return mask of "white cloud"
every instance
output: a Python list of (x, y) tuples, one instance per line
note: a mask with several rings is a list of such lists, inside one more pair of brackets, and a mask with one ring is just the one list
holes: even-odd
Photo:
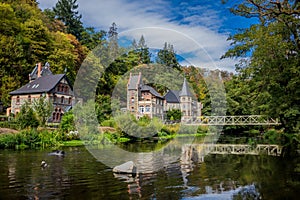
[[(149, 48), (162, 48), (165, 41), (173, 44), (177, 54), (187, 56), (186, 59), (191, 63), (197, 66), (202, 67), (217, 68), (232, 71), (234, 71), (234, 67), (235, 61), (230, 59), (220, 60), (220, 58), (229, 47), (229, 42), (226, 40), (228, 36), (218, 32), (218, 29), (222, 23), (222, 20), (219, 11), (212, 9), (213, 6), (205, 5), (190, 6), (188, 3), (182, 3), (172, 8), (171, 1), (157, 0), (148, 1), (144, 0), (140, 1), (118, 0), (112, 0), (106, 1), (100, 0), (78, 0), (79, 10), (83, 17), (82, 19), (85, 25), (92, 26), (102, 30), (107, 30), (110, 25), (115, 22), (119, 28), (120, 36), (125, 36), (129, 38), (138, 40), (143, 34)], [(40, 7), (42, 8), (55, 6), (56, 0), (40, 0)], [(175, 18), (180, 14), (180, 18)]]

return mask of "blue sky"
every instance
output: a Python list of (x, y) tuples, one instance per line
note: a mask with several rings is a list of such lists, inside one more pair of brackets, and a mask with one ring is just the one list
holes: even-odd
[[(79, 11), (82, 16), (82, 20), (85, 26), (91, 26), (101, 30), (107, 30), (113, 21), (117, 24), (120, 38), (125, 38), (130, 40), (134, 39), (138, 40), (143, 34), (149, 48), (158, 49), (163, 47), (164, 41), (173, 44), (176, 53), (187, 61), (182, 63), (187, 65), (191, 64), (196, 66), (214, 69), (218, 68), (223, 70), (234, 71), (236, 60), (228, 59), (220, 60), (220, 58), (226, 51), (229, 47), (230, 41), (227, 41), (228, 36), (236, 32), (238, 28), (243, 28), (248, 27), (256, 21), (235, 16), (228, 11), (230, 7), (234, 3), (222, 4), (220, 0), (186, 0), (182, 1), (176, 0), (112, 0), (77, 0), (79, 7)], [(53, 7), (58, 0), (38, 0), (42, 9)], [(239, 0), (233, 1), (238, 3)]]

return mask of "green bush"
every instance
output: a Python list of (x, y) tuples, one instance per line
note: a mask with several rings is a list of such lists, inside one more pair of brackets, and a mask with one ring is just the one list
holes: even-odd
[(19, 129), (19, 124), (17, 122), (13, 121), (2, 121), (4, 122), (0, 122), (0, 127), (2, 128), (4, 128), (17, 129), (15, 130)]
[(20, 113), (17, 115), (17, 119), (16, 120), (22, 130), (23, 129), (28, 127), (32, 127), (35, 128), (39, 126), (39, 122), (34, 111), (31, 107), (28, 102), (25, 102), (21, 107)]
[(279, 131), (274, 129), (270, 129), (266, 131), (263, 135), (264, 142), (270, 144), (281, 144), (281, 143), (283, 139), (283, 134)]
[(101, 126), (110, 127), (116, 128), (117, 127), (116, 123), (113, 119), (109, 119), (104, 121), (101, 123)]
[(18, 149), (31, 148), (29, 149), (44, 148), (57, 146), (61, 143), (62, 139), (62, 135), (57, 131), (52, 131), (50, 132), (46, 130), (38, 131), (35, 129), (29, 129), (13, 134), (1, 134), (0, 137), (0, 149)]
[(62, 118), (60, 123), (59, 128), (62, 132), (67, 133), (69, 133), (71, 131), (77, 130), (75, 129), (74, 116), (72, 112), (73, 111), (68, 111), (70, 112), (65, 113)]

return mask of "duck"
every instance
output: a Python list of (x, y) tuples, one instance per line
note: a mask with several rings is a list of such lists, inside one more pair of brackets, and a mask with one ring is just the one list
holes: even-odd
[(56, 150), (56, 151), (49, 153), (49, 155), (62, 156), (66, 155), (64, 154), (66, 153), (62, 150)]
[(45, 160), (42, 160), (41, 165), (42, 168), (44, 168), (48, 167), (48, 165)]

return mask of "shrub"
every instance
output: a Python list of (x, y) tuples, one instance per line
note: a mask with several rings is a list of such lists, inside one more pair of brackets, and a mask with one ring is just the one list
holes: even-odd
[(117, 127), (116, 123), (113, 119), (109, 119), (104, 121), (101, 123), (101, 126), (110, 127), (116, 128)]
[(13, 121), (2, 121), (4, 122), (0, 122), (0, 127), (3, 128), (18, 129), (19, 129), (19, 124), (17, 122)]
[(65, 133), (70, 133), (70, 131), (74, 131), (75, 129), (74, 116), (72, 112), (73, 111), (68, 111), (70, 112), (65, 113), (62, 118), (59, 126), (60, 130)]
[(25, 102), (21, 107), (20, 113), (17, 115), (17, 119), (16, 120), (19, 125), (21, 129), (24, 129), (28, 127), (34, 127), (34, 128), (38, 127), (39, 123), (38, 119), (37, 119), (33, 109), (31, 107), (28, 102)]
[(20, 149), (29, 148), (33, 149), (38, 148), (45, 148), (50, 147), (57, 146), (61, 143), (62, 138), (61, 134), (57, 131), (54, 131), (50, 132), (46, 130), (38, 131), (35, 129), (28, 129), (14, 134), (1, 134), (0, 137), (0, 148), (3, 149), (7, 148), (12, 149)]

